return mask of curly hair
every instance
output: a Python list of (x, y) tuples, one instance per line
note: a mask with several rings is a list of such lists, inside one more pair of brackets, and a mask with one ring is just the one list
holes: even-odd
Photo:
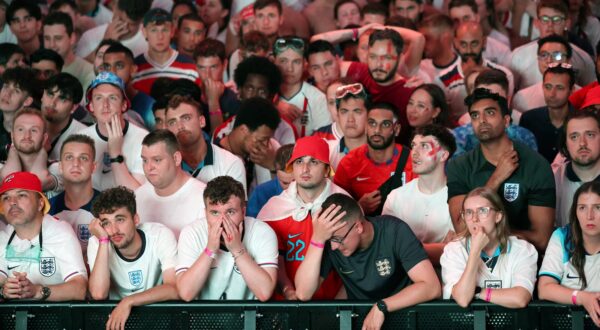
[(120, 186), (108, 189), (103, 191), (94, 201), (92, 207), (92, 215), (97, 218), (102, 214), (107, 214), (114, 213), (117, 209), (125, 207), (133, 217), (136, 213), (136, 202), (135, 195), (133, 191), (123, 186)]

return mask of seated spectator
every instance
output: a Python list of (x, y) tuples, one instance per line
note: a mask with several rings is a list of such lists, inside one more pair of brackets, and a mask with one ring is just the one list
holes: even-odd
[(419, 177), (400, 187), (393, 190), (388, 196), (383, 207), (382, 215), (392, 215), (406, 222), (419, 240), (423, 243), (425, 249), (434, 265), (439, 265), (439, 259), (446, 242), (450, 241), (455, 235), (447, 203), (448, 193), (446, 182), (445, 165), (456, 148), (453, 136), (447, 129), (438, 125), (429, 125), (417, 128), (411, 144), (411, 154), (413, 165), (413, 172)]
[(443, 289), (443, 299), (453, 298), (461, 307), (467, 307), (474, 298), (479, 299), (509, 308), (525, 308), (532, 298), (536, 278), (537, 262), (538, 254), (534, 246), (526, 241), (509, 235), (507, 214), (502, 201), (496, 192), (486, 187), (481, 187), (473, 190), (467, 194), (463, 202), (460, 216), (466, 228), (464, 234), (457, 240), (447, 244), (441, 257)]
[(277, 239), (272, 229), (263, 222), (245, 216), (245, 191), (241, 183), (228, 176), (221, 176), (209, 181), (203, 195), (206, 208), (206, 220), (202, 219), (187, 226), (181, 233), (178, 246), (177, 287), (180, 298), (187, 302), (194, 299), (225, 300), (258, 299), (265, 302), (270, 298), (277, 283)]
[(568, 224), (555, 230), (551, 238), (545, 253), (544, 259), (539, 271), (538, 291), (540, 299), (552, 301), (560, 304), (569, 305), (569, 304), (583, 306), (596, 326), (600, 328), (600, 279), (598, 275), (598, 264), (600, 260), (600, 241), (598, 204), (600, 204), (600, 182), (595, 181), (585, 183), (578, 188), (574, 195)]
[(290, 158), (294, 147), (294, 144), (288, 144), (280, 147), (277, 151), (275, 161), (275, 165), (277, 173), (275, 178), (257, 186), (248, 199), (248, 204), (246, 214), (251, 217), (256, 217), (260, 211), (268, 201), (270, 198), (278, 195), (288, 188), (289, 184), (294, 180), (293, 174), (286, 171), (286, 165)]
[(322, 206), (322, 211), (313, 222), (313, 235), (305, 257), (295, 278), (298, 298), (304, 301), (310, 300), (316, 289), (330, 271), (335, 270), (342, 279), (349, 299), (377, 300), (364, 320), (363, 329), (380, 329), (388, 313), (440, 297), (441, 290), (439, 281), (425, 251), (406, 223), (396, 218), (389, 216), (366, 218), (357, 202), (350, 197), (342, 194), (333, 194), (326, 199)]
[(438, 124), (444, 126), (448, 126), (447, 119), (449, 112), (449, 110), (443, 90), (439, 86), (432, 84), (423, 84), (413, 90), (407, 105), (407, 117), (410, 127), (417, 128), (433, 124)]
[(0, 295), (5, 299), (52, 301), (84, 300), (86, 295), (87, 281), (87, 273), (78, 241), (70, 225), (65, 222), (57, 221), (47, 213), (50, 208), (49, 203), (42, 191), (41, 182), (35, 175), (27, 172), (14, 172), (5, 177), (0, 188), (0, 210), (8, 224), (0, 238)]
[(94, 235), (89, 240), (88, 259), (90, 267), (89, 292), (93, 300), (120, 300), (109, 316), (106, 327), (110, 329), (125, 328), (132, 307), (178, 299), (174, 270), (177, 262), (177, 242), (172, 232), (162, 224), (148, 223), (140, 224), (140, 219), (136, 211), (135, 193), (127, 188), (121, 186), (105, 190), (95, 201), (93, 207), (94, 220), (90, 223), (90, 232)]

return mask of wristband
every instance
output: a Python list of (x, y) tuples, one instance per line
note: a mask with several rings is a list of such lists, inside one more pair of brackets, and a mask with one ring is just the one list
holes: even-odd
[(101, 237), (100, 239), (99, 237), (99, 242), (100, 244), (107, 243), (111, 240), (107, 237)]
[(486, 302), (490, 302), (491, 298), (491, 294), (492, 290), (491, 288), (486, 288), (486, 295), (485, 300)]
[(207, 248), (206, 249), (205, 247), (204, 252), (209, 258), (214, 259), (216, 258), (215, 252)]
[(310, 242), (310, 246), (311, 245), (318, 248), (322, 249), (326, 246), (322, 243), (319, 243), (313, 240), (311, 240)]
[(578, 290), (574, 290), (572, 293), (571, 297), (571, 301), (573, 305), (577, 305), (577, 295), (579, 291)]
[(222, 114), (222, 110), (220, 109), (213, 111), (209, 111), (209, 114), (210, 116), (215, 115), (220, 115)]
[(358, 39), (359, 33), (358, 29), (357, 28), (353, 28), (352, 31), (353, 36), (352, 37), (352, 41), (356, 41)]

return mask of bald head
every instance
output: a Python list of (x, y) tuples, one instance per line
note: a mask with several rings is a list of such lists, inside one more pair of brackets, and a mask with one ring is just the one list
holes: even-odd
[(482, 64), (482, 53), (485, 48), (485, 44), (486, 40), (484, 36), (480, 23), (469, 21), (468, 22), (464, 22), (458, 25), (455, 31), (454, 46), (456, 50), (460, 55), (463, 62), (467, 62), (469, 59), (473, 60), (476, 64)]

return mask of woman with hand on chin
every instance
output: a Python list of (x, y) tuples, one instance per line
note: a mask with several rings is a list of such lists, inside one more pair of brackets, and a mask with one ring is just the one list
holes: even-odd
[(595, 325), (600, 328), (600, 182), (585, 182), (575, 193), (569, 216), (569, 224), (561, 228), (556, 229), (550, 239), (540, 271), (538, 284), (539, 298), (562, 304), (581, 305), (586, 309)]
[(447, 244), (441, 258), (443, 289), (443, 299), (453, 298), (460, 306), (465, 307), (475, 298), (510, 308), (521, 308), (526, 306), (531, 299), (536, 278), (537, 264), (537, 252), (533, 245), (514, 236), (509, 236), (508, 221), (504, 207), (500, 198), (495, 192), (488, 188), (480, 187), (469, 192), (464, 199), (460, 218), (466, 223), (466, 230), (454, 241)]

